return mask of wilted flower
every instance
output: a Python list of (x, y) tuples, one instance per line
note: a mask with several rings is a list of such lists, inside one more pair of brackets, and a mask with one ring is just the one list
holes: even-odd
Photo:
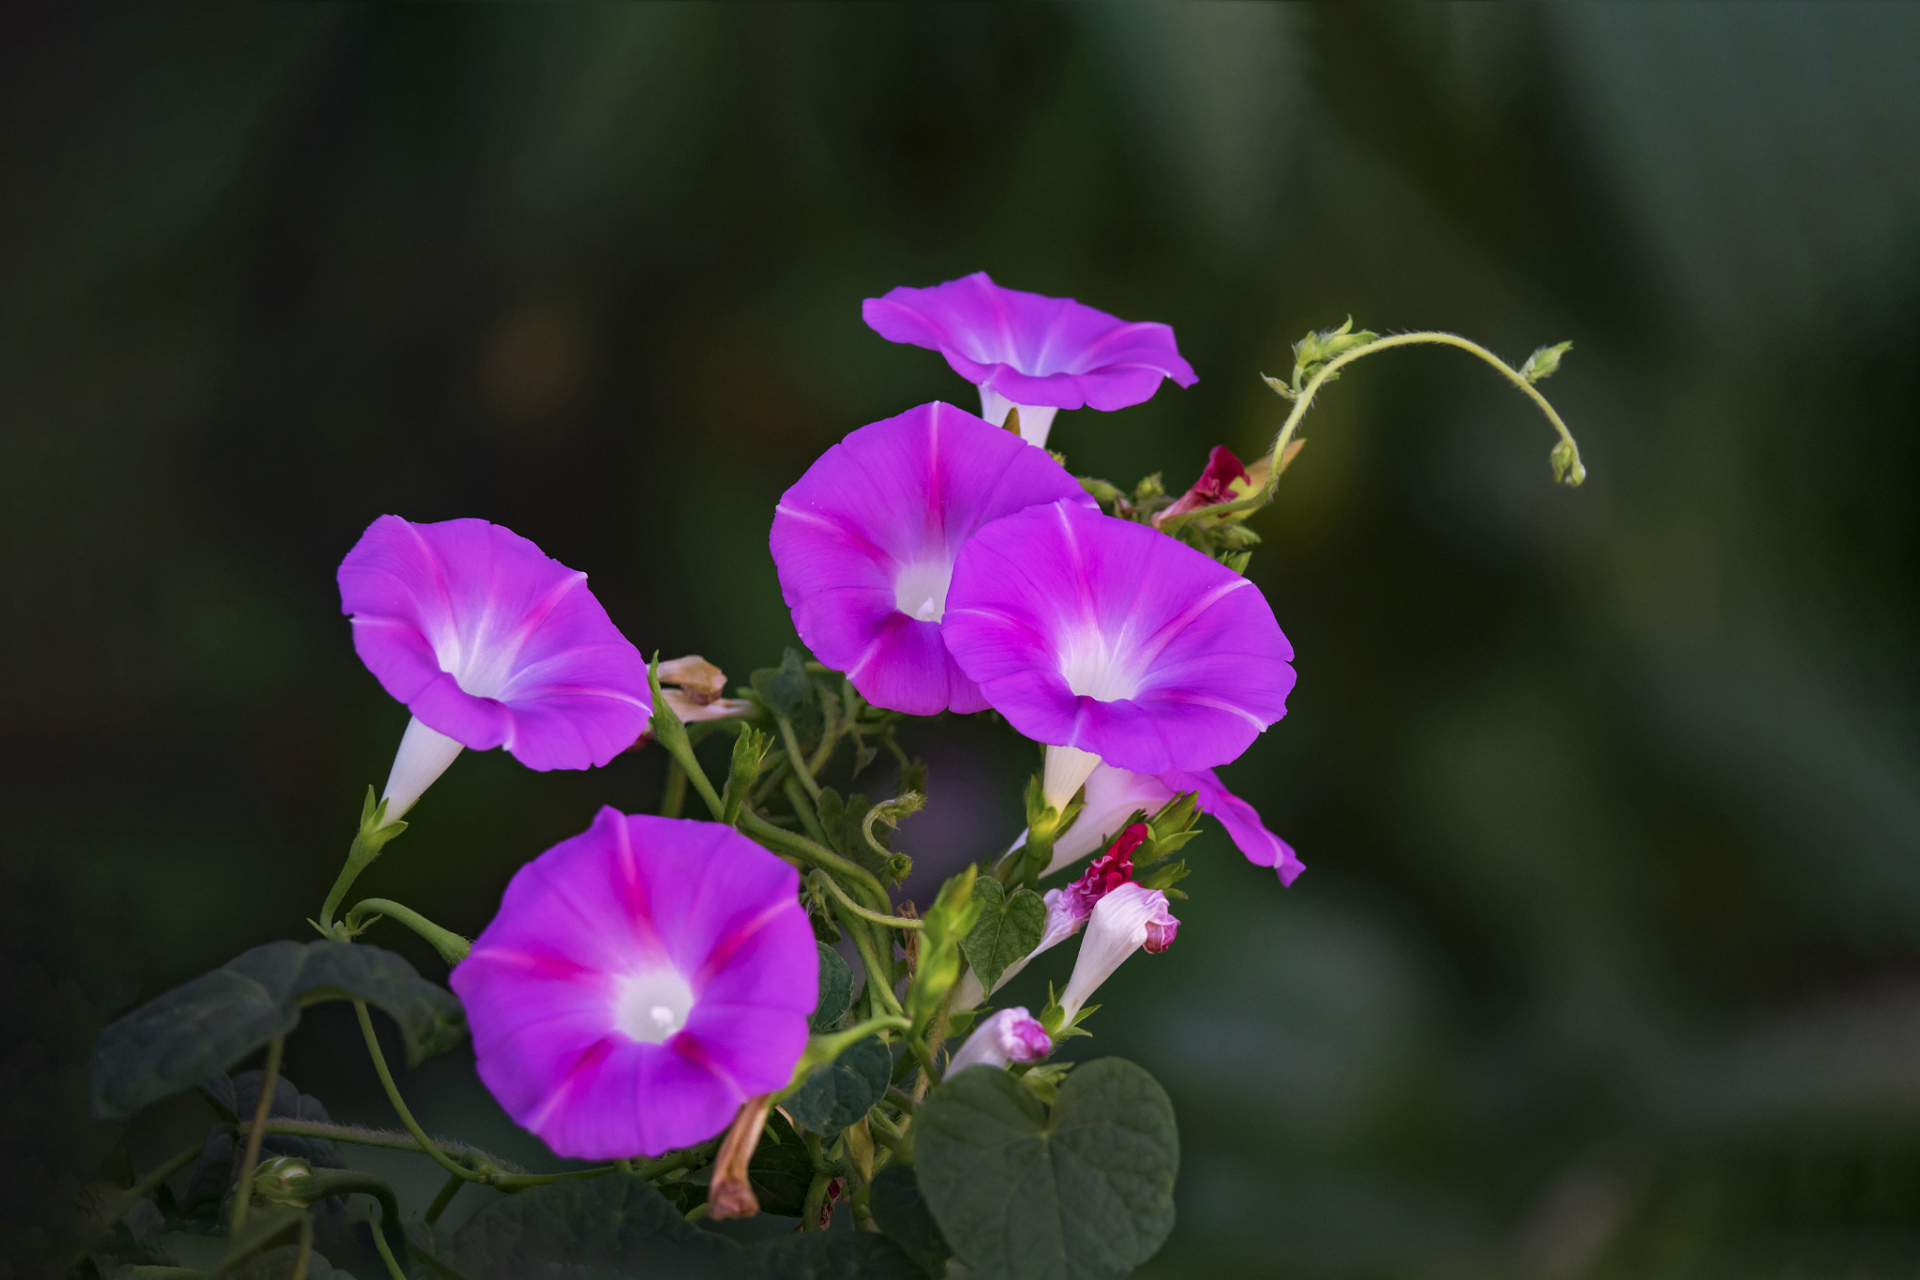
[(624, 814), (603, 807), (589, 830), (546, 851), (514, 875), (497, 914), (450, 978), (469, 1015), (478, 1073), (509, 1115), (563, 1156), (594, 1159), (649, 1155), (703, 1140), (724, 1129), (747, 1099), (785, 1087), (808, 1038), (807, 1015), (817, 1002), (817, 951), (792, 867), (724, 825)]
[(1290, 885), (1305, 867), (1291, 847), (1267, 829), (1253, 806), (1227, 789), (1212, 770), (1172, 771), (1157, 776), (1132, 772), (1103, 764), (1096, 766), (1085, 780), (1085, 805), (1072, 825), (1054, 840), (1051, 859), (1043, 875), (1063, 869), (1101, 846), (1106, 836), (1138, 809), (1152, 814), (1179, 793), (1197, 792), (1196, 807), (1220, 821), (1239, 850), (1255, 865), (1274, 867), (1283, 885)]
[(1053, 459), (951, 405), (936, 402), (856, 430), (824, 453), (780, 500), (769, 539), (781, 586), (801, 638), (821, 661), (845, 673), (858, 691), (876, 706), (918, 715), (985, 710), (989, 703), (947, 653), (942, 624), (956, 554), (982, 525), (1030, 506), (1062, 500), (1092, 509), (1094, 503)]
[(1018, 408), (1021, 435), (1032, 444), (1044, 445), (1056, 411), (1086, 406), (1110, 412), (1146, 401), (1167, 377), (1184, 387), (1198, 380), (1191, 367), (1179, 354), (1172, 329), (1163, 323), (1125, 321), (1074, 301), (1000, 287), (982, 272), (927, 288), (898, 287), (862, 305), (863, 320), (884, 338), (940, 351), (957, 374), (979, 386), (985, 419), (1003, 427), (1009, 410)]
[(1010, 1063), (1032, 1063), (1045, 1058), (1052, 1050), (1052, 1041), (1042, 1024), (1023, 1007), (1011, 1007), (997, 1011), (980, 1024), (952, 1057), (947, 1068), (948, 1076), (971, 1065), (985, 1065), (1003, 1069)]
[(1124, 769), (1152, 774), (1203, 769), (1231, 761), (1285, 712), (1285, 699), (1294, 682), (1292, 651), (1264, 598), (1252, 582), (1194, 549), (1141, 524), (1106, 516), (1072, 503), (1053, 503), (992, 522), (960, 549), (950, 587), (943, 634), (962, 670), (1020, 733), (1048, 746), (1046, 800), (1061, 809), (1100, 760)]
[(635, 742), (647, 724), (651, 703), (645, 663), (585, 585), (587, 576), (545, 556), (534, 543), (488, 521), (467, 518), (419, 525), (389, 514), (376, 519), (344, 559), (338, 573), (343, 611), (351, 616), (356, 651), (384, 688), (413, 712), (386, 787), (387, 820), (399, 818), (464, 748), (504, 747), (527, 766), (540, 770), (604, 765)]
[(1068, 1026), (1094, 992), (1137, 949), (1156, 954), (1165, 950), (1174, 942), (1180, 922), (1169, 913), (1166, 894), (1129, 882), (1103, 897), (1092, 912), (1072, 975), (1059, 1001), (1064, 1012), (1063, 1026)]
[(752, 715), (757, 707), (749, 700), (723, 698), (726, 680), (723, 670), (698, 655), (687, 656), (660, 662), (658, 671), (663, 696), (682, 724)]
[(1216, 446), (1211, 450), (1205, 469), (1190, 489), (1171, 505), (1153, 516), (1153, 523), (1157, 526), (1166, 519), (1201, 508), (1246, 498), (1256, 491), (1265, 480), (1269, 460), (1264, 457), (1255, 462), (1255, 472), (1250, 472), (1231, 451), (1223, 446)]

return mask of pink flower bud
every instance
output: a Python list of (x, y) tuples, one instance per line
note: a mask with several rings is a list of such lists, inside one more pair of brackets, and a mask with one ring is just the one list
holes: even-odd
[(1011, 1007), (996, 1012), (978, 1026), (951, 1059), (946, 1073), (950, 1075), (968, 1066), (981, 1064), (1001, 1068), (1013, 1063), (1029, 1063), (1038, 1061), (1050, 1054), (1053, 1044), (1043, 1026), (1023, 1007)]
[(1133, 952), (1144, 949), (1157, 954), (1174, 940), (1179, 922), (1169, 914), (1166, 894), (1129, 882), (1106, 894), (1092, 910), (1075, 967), (1060, 1003), (1065, 1012), (1065, 1025), (1069, 1025), (1097, 988), (1106, 981)]
[(1204, 507), (1232, 501), (1244, 495), (1249, 490), (1247, 470), (1236, 456), (1222, 445), (1211, 450), (1205, 470), (1191, 488), (1177, 501), (1154, 517), (1155, 526), (1171, 517)]

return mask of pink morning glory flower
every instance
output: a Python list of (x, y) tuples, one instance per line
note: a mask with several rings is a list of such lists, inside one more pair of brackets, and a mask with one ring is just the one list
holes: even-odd
[(401, 816), (464, 748), (504, 748), (536, 770), (601, 766), (636, 742), (649, 719), (651, 703), (645, 662), (586, 587), (586, 575), (549, 558), (532, 542), (484, 519), (418, 524), (388, 514), (373, 521), (337, 571), (343, 611), (351, 616), (356, 651), (385, 689), (413, 712), (385, 790), (388, 820)]
[(818, 952), (797, 892), (798, 871), (730, 828), (712, 823), (619, 813), (603, 807), (587, 832), (553, 847), (515, 873), (497, 914), (450, 977), (469, 1017), (479, 1075), (510, 1116), (562, 1156), (594, 1160), (656, 1154), (708, 1138), (723, 1130), (747, 1099), (785, 1087), (808, 1039), (807, 1016), (816, 1004)]
[(1048, 456), (952, 405), (935, 402), (856, 430), (824, 453), (779, 501), (769, 540), (784, 597), (802, 639), (822, 662), (845, 673), (862, 696), (877, 706), (917, 715), (985, 710), (989, 703), (949, 655), (941, 632), (955, 556), (981, 526), (1030, 506), (1063, 500), (1092, 510), (1094, 503), (1071, 476)]
[(1103, 845), (1111, 834), (1137, 809), (1152, 814), (1178, 793), (1197, 792), (1197, 808), (1220, 821), (1237, 848), (1255, 865), (1273, 867), (1284, 885), (1291, 885), (1305, 867), (1288, 844), (1266, 829), (1255, 807), (1226, 789), (1212, 770), (1170, 771), (1159, 776), (1136, 773), (1103, 764), (1096, 766), (1085, 780), (1085, 806), (1073, 824), (1055, 840), (1050, 862), (1043, 875), (1062, 869)]
[(1097, 904), (1108, 894), (1131, 880), (1133, 874), (1132, 853), (1151, 835), (1148, 825), (1138, 822), (1121, 833), (1105, 854), (1095, 860), (1083, 875), (1065, 887), (1047, 891), (1042, 898), (1046, 913), (1042, 937), (1032, 951), (1008, 965), (1000, 974), (991, 990), (985, 989), (977, 974), (969, 969), (957, 986), (954, 1008), (961, 1010), (972, 1008), (1005, 985), (1039, 955), (1082, 931)]
[(1049, 804), (1062, 809), (1099, 761), (1142, 774), (1200, 770), (1230, 762), (1283, 713), (1293, 682), (1292, 649), (1255, 584), (1194, 549), (1145, 526), (1066, 502), (1027, 509), (986, 526), (960, 549), (947, 598), (943, 635), (960, 668), (1020, 733), (1049, 747), (1043, 782)]
[(1012, 1007), (995, 1012), (980, 1024), (951, 1058), (945, 1073), (949, 1076), (969, 1066), (980, 1064), (1003, 1069), (1011, 1063), (1025, 1064), (1040, 1061), (1051, 1052), (1053, 1044), (1043, 1025), (1023, 1007)]
[(1059, 1002), (1064, 1012), (1063, 1026), (1069, 1026), (1094, 992), (1137, 950), (1158, 955), (1174, 942), (1180, 922), (1168, 912), (1168, 901), (1163, 891), (1146, 889), (1130, 881), (1102, 897), (1091, 913), (1075, 967)]
[(1141, 403), (1152, 396), (1166, 377), (1186, 388), (1198, 380), (1190, 365), (1179, 355), (1172, 328), (1156, 322), (1128, 322), (1075, 301), (1000, 287), (982, 272), (926, 288), (899, 287), (863, 303), (862, 319), (885, 339), (938, 350), (958, 374), (979, 387), (985, 419), (1002, 427), (1010, 409), (1018, 408), (1021, 435), (1032, 444), (1043, 446), (1057, 410), (1087, 406), (1108, 412)]

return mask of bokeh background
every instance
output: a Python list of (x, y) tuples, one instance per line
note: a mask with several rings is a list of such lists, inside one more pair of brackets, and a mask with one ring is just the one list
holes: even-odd
[[(1283, 411), (1257, 374), (1288, 372), (1293, 338), (1334, 323), (1465, 331), (1517, 360), (1547, 341), (1576, 343), (1549, 390), (1581, 439), (1592, 479), (1576, 492), (1549, 484), (1550, 433), (1523, 398), (1457, 353), (1393, 353), (1362, 364), (1322, 398), (1251, 567), (1299, 652), (1291, 713), (1225, 774), (1309, 864), (1291, 891), (1207, 835), (1176, 948), (1121, 971), (1081, 1052), (1132, 1056), (1167, 1084), (1183, 1125), (1180, 1222), (1152, 1277), (1912, 1276), (1920, 1272), (1920, 362), (1920, 8), (1842, 5), (1110, 5), (395, 7), (11, 5), (0, 11), (0, 938), (0, 1186), (7, 1274), (29, 1275), (48, 1222), (125, 1139), (142, 1162), (207, 1118), (185, 1102), (126, 1135), (85, 1120), (85, 1063), (98, 1028), (125, 1008), (265, 940), (303, 935), (406, 719), (353, 657), (332, 571), (374, 515), (493, 518), (579, 569), (642, 649), (705, 654), (740, 679), (794, 642), (764, 541), (776, 495), (846, 430), (932, 398), (975, 403), (935, 354), (882, 342), (859, 322), (861, 298), (972, 272), (1174, 326), (1202, 381), (1117, 414), (1064, 413), (1052, 440), (1077, 472), (1188, 484), (1214, 443), (1257, 454)], [(498, 753), (464, 756), (362, 885), (474, 933), (514, 868), (609, 804), (651, 808), (663, 774), (657, 750), (588, 774), (534, 775)], [(933, 802), (899, 842), (936, 872), (994, 851), (1020, 824), (1018, 789), (1035, 756), (1005, 728), (964, 720), (921, 727)], [(320, 1008), (289, 1046), (288, 1074), (344, 1118), (392, 1123), (347, 1020)], [(428, 1124), (537, 1161), (453, 1053), (404, 1078)], [(417, 1209), (439, 1181), (424, 1161), (380, 1164)], [(374, 938), (442, 972), (400, 929)], [(1037, 1000), (1064, 958), (1008, 994)]]

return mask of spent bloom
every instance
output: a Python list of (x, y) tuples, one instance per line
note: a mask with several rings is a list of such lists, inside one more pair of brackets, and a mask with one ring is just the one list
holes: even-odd
[(917, 715), (985, 710), (988, 701), (949, 655), (942, 632), (955, 556), (983, 525), (1037, 504), (1063, 501), (1091, 509), (1095, 504), (1071, 476), (1048, 456), (952, 405), (935, 402), (856, 430), (824, 453), (780, 500), (769, 537), (781, 588), (802, 639), (820, 660), (845, 673), (861, 695), (876, 706)]
[(498, 913), (450, 978), (469, 1015), (479, 1075), (510, 1116), (563, 1156), (593, 1160), (655, 1154), (712, 1137), (727, 1126), (746, 1100), (785, 1087), (808, 1039), (807, 1016), (817, 1003), (817, 949), (798, 892), (796, 869), (727, 827), (688, 820), (628, 815), (603, 807), (588, 831), (549, 849), (513, 876)]
[(1169, 913), (1166, 893), (1129, 882), (1106, 894), (1092, 910), (1073, 972), (1059, 1001), (1064, 1012), (1063, 1025), (1069, 1026), (1094, 992), (1132, 953), (1141, 950), (1158, 955), (1174, 942), (1180, 922)]
[(723, 696), (726, 678), (722, 670), (699, 655), (687, 656), (660, 662), (658, 673), (664, 699), (682, 723), (749, 716), (756, 712), (755, 704), (746, 699), (730, 699)]
[(1099, 763), (1085, 779), (1085, 805), (1072, 825), (1055, 839), (1046, 875), (1064, 868), (1102, 846), (1107, 836), (1138, 809), (1152, 814), (1179, 793), (1195, 792), (1197, 809), (1218, 819), (1243, 855), (1256, 866), (1273, 866), (1283, 885), (1290, 885), (1305, 868), (1290, 845), (1268, 830), (1252, 805), (1226, 789), (1212, 769), (1142, 774)]
[(1044, 445), (1056, 411), (1087, 406), (1107, 412), (1145, 402), (1167, 377), (1186, 388), (1198, 380), (1191, 367), (1179, 354), (1172, 329), (1163, 323), (1124, 321), (1076, 301), (1001, 287), (982, 272), (926, 288), (898, 287), (862, 305), (863, 320), (884, 338), (940, 351), (957, 374), (979, 386), (984, 417), (995, 426), (1004, 425), (1009, 409), (1018, 409), (1021, 435), (1032, 444)]
[(1131, 880), (1133, 873), (1132, 855), (1152, 832), (1145, 823), (1136, 823), (1122, 832), (1105, 854), (1095, 860), (1083, 875), (1067, 886), (1050, 890), (1042, 898), (1046, 913), (1041, 939), (1031, 952), (1009, 964), (1000, 974), (991, 990), (985, 989), (976, 973), (969, 969), (957, 987), (954, 1007), (963, 1010), (973, 1007), (1006, 984), (1039, 955), (1082, 931), (1096, 906), (1107, 895)]
[(388, 692), (413, 712), (386, 787), (387, 819), (399, 818), (464, 748), (504, 747), (527, 766), (539, 770), (601, 766), (635, 743), (647, 725), (651, 704), (645, 663), (586, 586), (586, 575), (549, 558), (532, 542), (483, 519), (463, 519), (421, 524), (388, 514), (373, 521), (337, 571), (343, 611), (351, 617), (356, 652)]
[(1293, 682), (1292, 649), (1256, 585), (1204, 554), (1148, 527), (1067, 502), (1033, 507), (987, 525), (959, 551), (950, 588), (943, 631), (949, 650), (992, 705), (1022, 734), (1049, 747), (1044, 782), (1048, 804), (1062, 809), (1098, 762), (1153, 775), (1210, 768), (1231, 761), (1282, 714)]
[(1256, 463), (1255, 473), (1251, 473), (1232, 452), (1223, 446), (1216, 446), (1211, 451), (1205, 468), (1192, 487), (1174, 503), (1154, 516), (1152, 521), (1156, 526), (1168, 518), (1201, 508), (1246, 498), (1256, 491), (1265, 480), (1268, 460), (1264, 457)]
[(950, 1060), (946, 1074), (951, 1075), (968, 1066), (979, 1065), (1004, 1068), (1011, 1063), (1025, 1064), (1040, 1061), (1051, 1052), (1053, 1044), (1043, 1025), (1024, 1007), (1011, 1007), (994, 1012), (977, 1027)]

